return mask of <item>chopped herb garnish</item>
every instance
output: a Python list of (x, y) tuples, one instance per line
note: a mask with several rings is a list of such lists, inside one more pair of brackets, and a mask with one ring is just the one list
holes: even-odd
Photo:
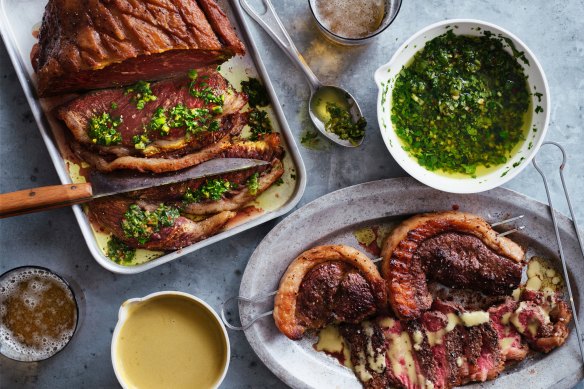
[(403, 149), (416, 159), (420, 165), (431, 171), (440, 169), (449, 173), (460, 173), (474, 177), (478, 166), (490, 167), (505, 163), (510, 153), (518, 142), (524, 140), (524, 117), (529, 108), (530, 94), (522, 67), (514, 57), (504, 50), (503, 42), (485, 31), (485, 36), (475, 37), (454, 34), (452, 30), (427, 42), (424, 48), (416, 53), (410, 65), (402, 69), (396, 79), (392, 93), (391, 118), (396, 133), (403, 143)]
[(140, 135), (136, 135), (132, 137), (132, 141), (134, 144), (135, 149), (142, 150), (144, 150), (146, 147), (150, 142), (149, 138), (147, 137), (146, 133)]
[(259, 174), (260, 173), (256, 172), (251, 176), (250, 176), (246, 183), (248, 190), (250, 194), (256, 196), (259, 190)]
[(137, 83), (127, 88), (126, 89), (125, 94), (133, 94), (133, 95), (130, 101), (135, 104), (137, 109), (141, 110), (145, 107), (146, 103), (157, 100), (157, 96), (154, 95), (150, 87), (150, 83), (145, 81), (138, 81)]
[(309, 130), (302, 136), (301, 140), (301, 144), (302, 144), (308, 147), (313, 147), (317, 146), (320, 141), (320, 140), (318, 136), (318, 132)]
[(169, 126), (174, 128), (185, 127), (188, 133), (195, 134), (206, 130), (211, 131), (217, 131), (220, 127), (220, 123), (216, 120), (212, 120), (213, 117), (207, 108), (194, 108), (190, 109), (180, 103), (170, 110), (170, 119), (168, 123)]
[(197, 203), (206, 200), (211, 200), (215, 201), (221, 199), (224, 193), (237, 187), (237, 185), (225, 179), (209, 179), (195, 190), (188, 189), (183, 196), (183, 201), (188, 204), (191, 203)]
[(356, 144), (361, 141), (361, 140), (365, 134), (365, 129), (367, 124), (365, 119), (361, 116), (355, 123), (351, 114), (348, 110), (333, 102), (326, 102), (326, 112), (330, 115), (330, 119), (325, 124), (325, 130), (333, 133), (343, 140), (349, 140), (351, 143)]
[(242, 91), (247, 94), (249, 106), (253, 108), (258, 107), (262, 107), (266, 106), (270, 104), (270, 99), (266, 89), (260, 82), (257, 78), (249, 78), (249, 80), (241, 82)]
[(118, 238), (113, 235), (107, 243), (107, 257), (118, 264), (129, 263), (134, 260), (136, 252), (135, 249), (128, 246)]
[[(193, 97), (201, 99), (207, 104), (212, 104), (220, 106), (223, 106), (224, 102), (224, 95), (216, 95), (211, 87), (209, 87), (206, 81), (209, 77), (205, 75), (200, 77), (198, 76), (197, 70), (190, 70), (189, 73), (189, 77), (191, 81), (189, 85), (189, 92)], [(198, 83), (199, 79), (204, 80)]]
[(536, 113), (540, 113), (544, 111), (542, 107), (538, 105), (537, 107), (536, 105), (535, 112)]
[(122, 116), (116, 119), (112, 119), (109, 113), (104, 112), (100, 115), (92, 117), (89, 122), (88, 136), (94, 144), (105, 146), (115, 145), (121, 143), (122, 141), (121, 133), (116, 129), (122, 122)]
[(159, 107), (155, 111), (151, 120), (148, 126), (148, 129), (156, 131), (159, 131), (160, 135), (164, 136), (169, 134), (170, 128), (167, 123), (167, 118), (163, 107)]
[(278, 186), (282, 185), (283, 183), (284, 185), (284, 181), (281, 177), (277, 180), (276, 180), (274, 184)]
[(160, 231), (164, 227), (169, 227), (173, 225), (175, 220), (180, 216), (178, 208), (169, 207), (162, 204), (154, 211), (143, 210), (137, 204), (132, 204), (125, 213), (121, 222), (122, 229), (127, 237), (135, 239), (141, 244), (148, 242), (153, 234)]
[(251, 133), (250, 140), (257, 141), (260, 137), (260, 136), (265, 134), (269, 134), (273, 132), (271, 122), (267, 115), (267, 112), (255, 109), (250, 112), (248, 120), (248, 124), (250, 127)]
[(111, 109), (114, 110), (118, 108), (118, 104), (114, 102), (113, 101), (110, 105)]

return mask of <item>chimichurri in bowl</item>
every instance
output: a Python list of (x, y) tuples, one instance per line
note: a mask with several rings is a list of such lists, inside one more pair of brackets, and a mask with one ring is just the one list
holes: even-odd
[(389, 62), (376, 71), (375, 78), (379, 88), (378, 107), (378, 119), (383, 139), (393, 157), (413, 177), (434, 188), (455, 193), (472, 193), (487, 190), (500, 185), (517, 175), (536, 153), (545, 135), (549, 119), (549, 98), (547, 82), (539, 64), (527, 47), (515, 36), (495, 25), (474, 20), (447, 20), (423, 29), (403, 44)]

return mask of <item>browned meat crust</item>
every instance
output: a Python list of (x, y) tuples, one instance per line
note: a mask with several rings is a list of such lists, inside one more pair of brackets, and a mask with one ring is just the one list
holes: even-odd
[(124, 214), (132, 204), (137, 203), (142, 209), (155, 209), (159, 204), (140, 202), (121, 196), (113, 196), (95, 200), (88, 204), (88, 214), (91, 220), (101, 226), (131, 247), (142, 248), (154, 250), (175, 250), (190, 245), (213, 235), (224, 226), (229, 219), (235, 216), (235, 212), (225, 211), (212, 216), (202, 221), (196, 222), (184, 217), (179, 216), (171, 227), (165, 227), (151, 237), (149, 241), (143, 244), (134, 239), (127, 238), (121, 226)]
[(291, 339), (300, 339), (306, 330), (321, 327), (333, 321), (340, 322), (346, 319), (351, 322), (361, 321), (377, 311), (385, 309), (386, 295), (384, 284), (374, 263), (362, 253), (352, 247), (340, 245), (315, 247), (300, 254), (289, 266), (281, 280), (274, 304), (274, 319), (279, 330)]
[(80, 90), (103, 88), (131, 84), (139, 80), (152, 80), (177, 76), (192, 68), (221, 63), (233, 55), (244, 53), (244, 46), (237, 37), (228, 19), (213, 0), (168, 0), (160, 1), (150, 0), (139, 2), (127, 0), (50, 0), (46, 6), (40, 31), (38, 49), (33, 51), (32, 62), (38, 76), (38, 89), (40, 97)]
[(448, 285), (464, 288), (474, 288), (482, 292), (499, 294), (509, 292), (518, 286), (521, 278), (521, 262), (525, 253), (522, 248), (507, 238), (497, 236), (495, 231), (482, 219), (474, 215), (453, 211), (413, 216), (399, 225), (385, 241), (382, 253), (383, 259), (382, 272), (387, 283), (390, 303), (395, 313), (401, 318), (413, 319), (418, 317), (432, 305), (432, 297), (428, 291), (427, 278), (435, 279)]

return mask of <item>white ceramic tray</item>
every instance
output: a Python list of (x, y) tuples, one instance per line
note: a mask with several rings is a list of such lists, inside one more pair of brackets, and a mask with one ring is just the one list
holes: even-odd
[[(306, 171), (302, 160), (262, 61), (249, 33), (241, 8), (236, 0), (219, 1), (247, 48), (245, 57), (236, 57), (221, 66), (221, 72), (237, 89), (241, 80), (251, 77), (261, 78), (269, 93), (273, 104), (267, 110), (277, 133), (281, 133), (286, 155), (284, 159), (285, 172), (283, 177), (285, 184), (278, 187), (274, 186), (260, 196), (256, 202), (265, 212), (207, 239), (177, 251), (166, 254), (139, 250), (137, 256), (145, 260), (154, 256), (160, 257), (136, 265), (128, 266), (119, 265), (109, 259), (103, 254), (108, 235), (94, 231), (80, 205), (73, 206), (73, 210), (90, 251), (100, 265), (113, 272), (125, 274), (139, 273), (165, 263), (287, 213), (299, 202), (306, 185)], [(39, 26), (47, 0), (0, 0), (0, 32), (41, 134), (62, 183), (70, 183), (85, 179), (77, 174), (78, 167), (66, 159), (70, 152), (64, 137), (64, 126), (52, 117), (51, 110), (58, 102), (54, 99), (38, 99), (36, 95), (36, 80), (30, 60), (30, 52), (37, 39), (33, 35), (33, 30)]]
[[(424, 212), (457, 209), (476, 214), (492, 222), (523, 214), (524, 233), (515, 233), (509, 237), (528, 248), (528, 258), (536, 254), (550, 259), (560, 269), (557, 246), (548, 206), (515, 192), (500, 188), (473, 195), (450, 194), (427, 187), (411, 178), (399, 178), (366, 183), (339, 190), (319, 198), (291, 214), (268, 234), (254, 252), (243, 274), (240, 295), (246, 297), (265, 295), (277, 289), (280, 278), (291, 261), (304, 250), (321, 244), (347, 244), (363, 251), (353, 234), (355, 230), (368, 226), (390, 224), (402, 220), (405, 216)], [(278, 331), (271, 315), (257, 321), (245, 331), (247, 339), (258, 356), (275, 375), (294, 388), (362, 388), (353, 372), (339, 364), (337, 360), (313, 349), (316, 337), (309, 337), (299, 341), (292, 341)], [(571, 388), (584, 377), (584, 371), (573, 324), (567, 344), (547, 354), (535, 354), (513, 367), (508, 368), (494, 381), (465, 386), (469, 388)], [(566, 217), (559, 215), (559, 227), (572, 284), (576, 308), (581, 313), (584, 309), (584, 283), (584, 262), (572, 224)], [(253, 306), (240, 304), (240, 317), (243, 324), (259, 313), (271, 310), (273, 301), (268, 298), (265, 303)]]

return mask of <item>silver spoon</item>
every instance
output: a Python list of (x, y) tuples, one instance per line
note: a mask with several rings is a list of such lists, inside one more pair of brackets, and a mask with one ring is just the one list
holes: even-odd
[(263, 14), (258, 13), (248, 4), (246, 0), (239, 0), (241, 7), (259, 24), (298, 67), (302, 70), (308, 81), (311, 90), (311, 94), (309, 102), (309, 114), (312, 121), (316, 128), (325, 136), (334, 142), (342, 146), (349, 147), (357, 147), (363, 142), (363, 136), (358, 140), (351, 141), (342, 139), (336, 134), (325, 129), (325, 122), (329, 120), (329, 115), (326, 111), (326, 103), (331, 102), (335, 103), (348, 110), (351, 115), (353, 122), (356, 123), (363, 116), (360, 108), (351, 94), (347, 91), (339, 87), (321, 83), (308, 66), (304, 59), (295, 46), (276, 13), (270, 0), (262, 0), (266, 10)]

